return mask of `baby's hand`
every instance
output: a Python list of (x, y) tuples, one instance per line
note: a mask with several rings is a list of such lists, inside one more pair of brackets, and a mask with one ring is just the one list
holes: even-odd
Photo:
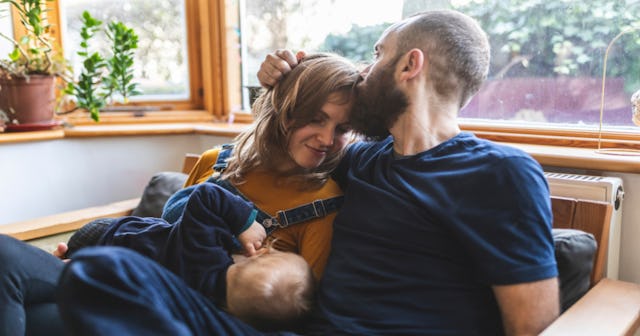
[(59, 243), (58, 244), (56, 250), (55, 250), (51, 253), (58, 258), (66, 262), (70, 260), (68, 259), (66, 259), (65, 256), (68, 250), (68, 247), (66, 243), (61, 242)]
[(247, 256), (252, 256), (256, 254), (256, 251), (262, 247), (262, 243), (266, 236), (266, 232), (263, 226), (254, 220), (254, 223), (247, 229), (238, 235), (238, 239), (244, 249)]

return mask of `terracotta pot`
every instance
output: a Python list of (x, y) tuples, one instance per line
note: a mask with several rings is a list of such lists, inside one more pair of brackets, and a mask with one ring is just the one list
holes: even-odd
[(27, 78), (21, 77), (16, 77), (9, 80), (0, 78), (0, 110), (5, 111), (12, 124), (25, 124), (44, 123), (51, 122), (54, 116), (55, 100), (55, 84), (53, 76), (37, 75), (31, 75)]

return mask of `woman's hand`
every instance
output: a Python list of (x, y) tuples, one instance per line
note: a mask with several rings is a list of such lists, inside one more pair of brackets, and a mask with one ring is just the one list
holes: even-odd
[(266, 232), (263, 226), (257, 222), (255, 220), (252, 225), (247, 229), (238, 235), (238, 239), (245, 251), (245, 255), (252, 256), (256, 254), (256, 251), (262, 247), (262, 243), (266, 237)]

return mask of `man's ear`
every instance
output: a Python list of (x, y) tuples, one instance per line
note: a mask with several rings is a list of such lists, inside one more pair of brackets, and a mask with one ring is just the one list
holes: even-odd
[(401, 69), (400, 70), (400, 80), (406, 80), (411, 79), (417, 76), (422, 71), (424, 64), (424, 54), (421, 49), (414, 48), (407, 52), (402, 58), (399, 65)]

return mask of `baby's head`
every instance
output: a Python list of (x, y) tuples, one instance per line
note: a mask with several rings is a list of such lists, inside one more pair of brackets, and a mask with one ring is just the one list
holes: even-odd
[(269, 247), (262, 250), (260, 254), (240, 261), (230, 266), (227, 272), (227, 308), (230, 313), (257, 328), (263, 330), (275, 330), (285, 328), (294, 327), (304, 320), (312, 308), (315, 295), (315, 282), (310, 267), (302, 257), (293, 253), (281, 252)]

